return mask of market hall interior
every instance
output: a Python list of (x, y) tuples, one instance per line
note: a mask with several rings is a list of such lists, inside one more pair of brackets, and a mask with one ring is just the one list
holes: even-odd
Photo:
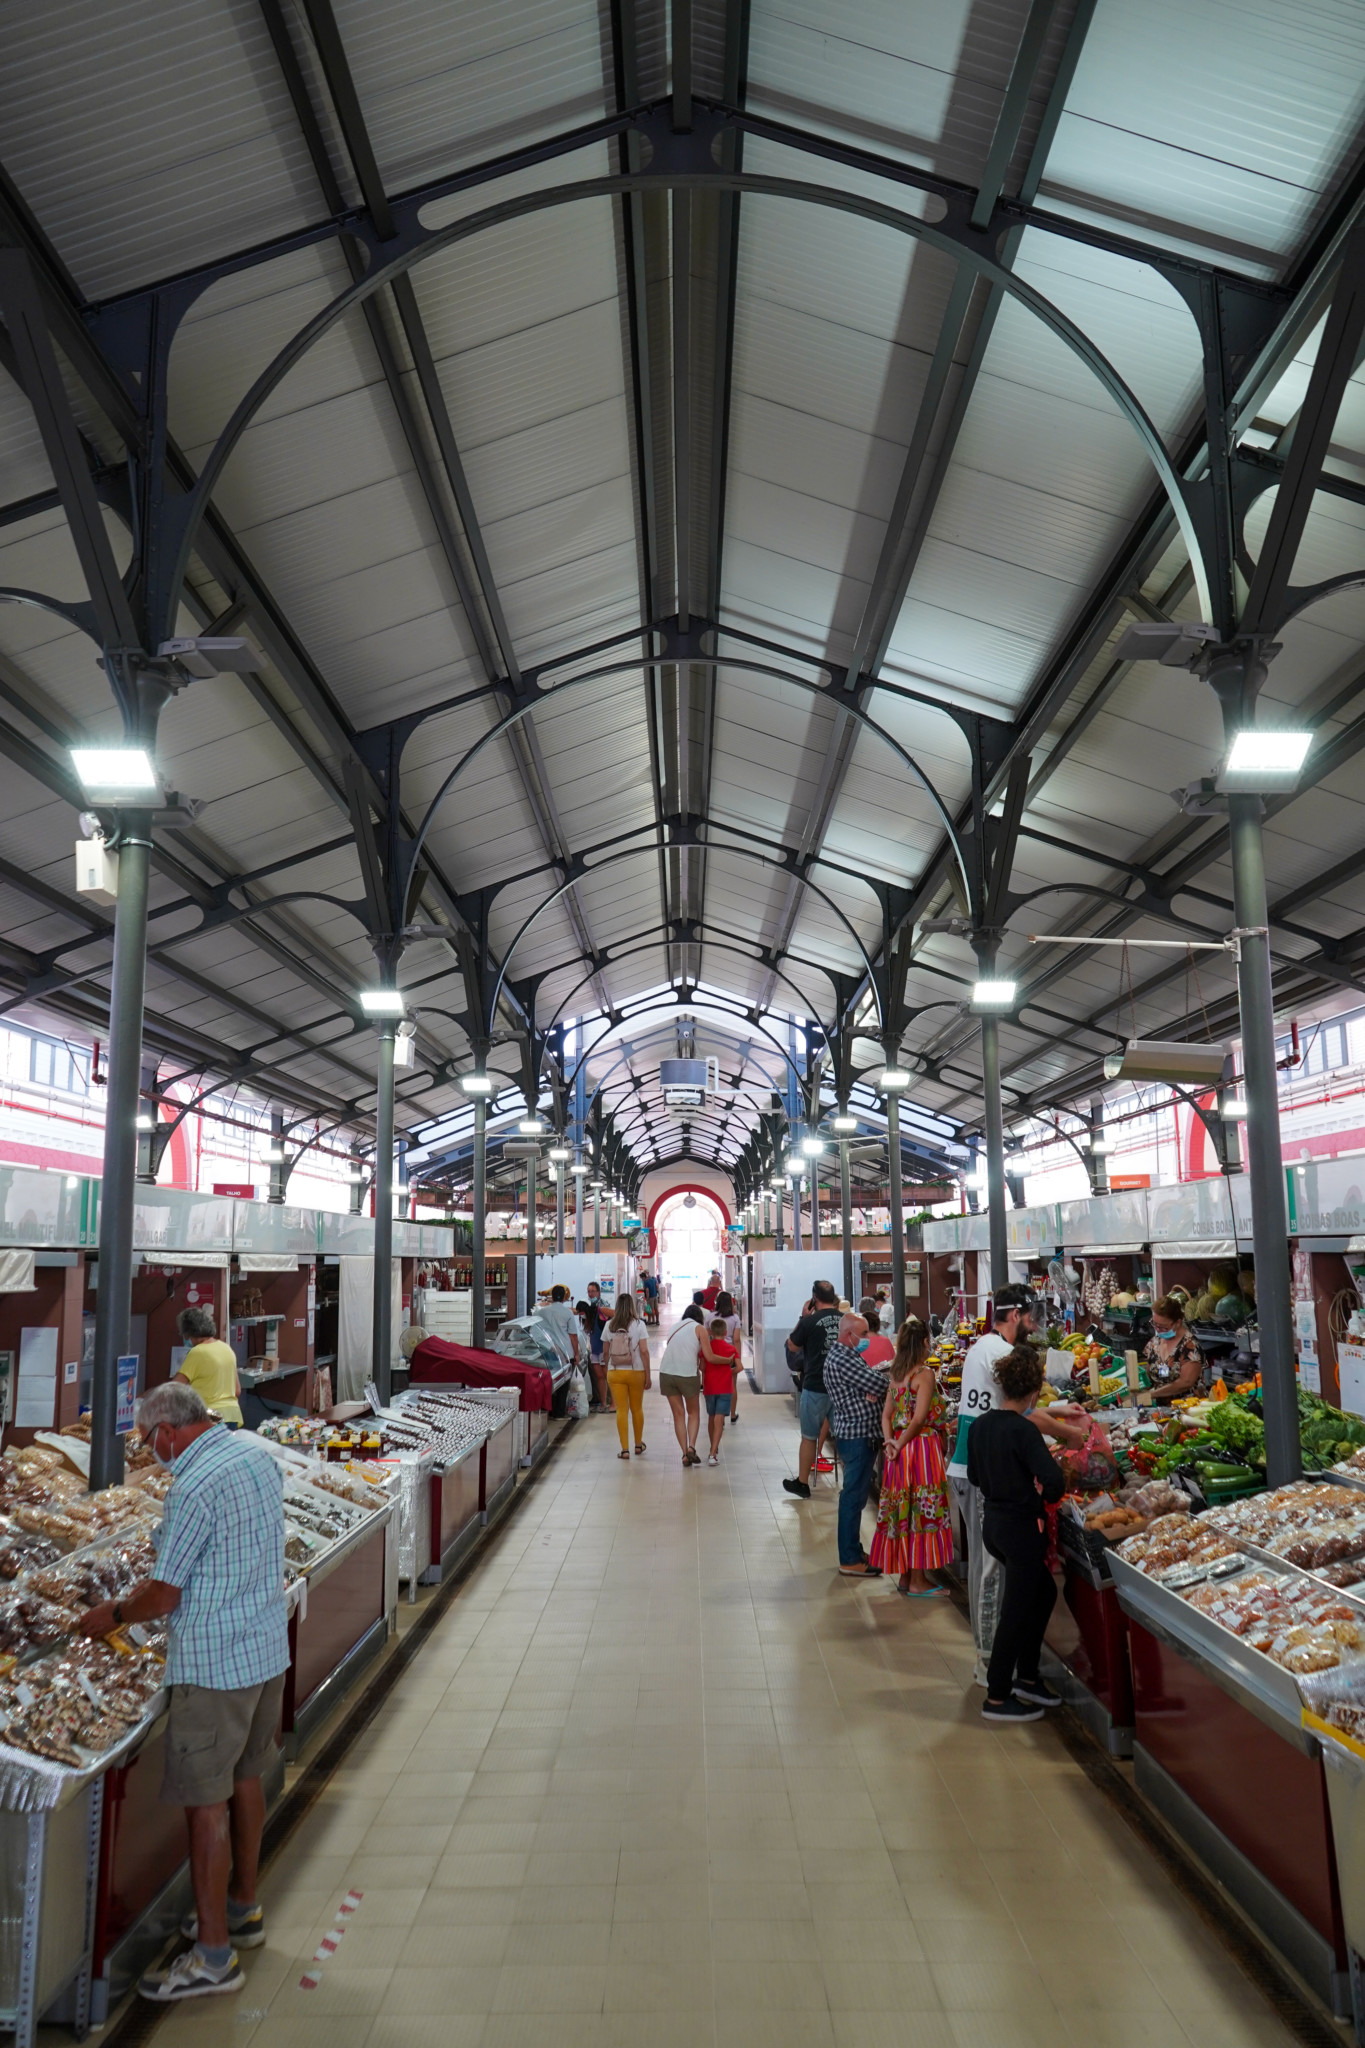
[[(995, 1732), (980, 1723), (967, 1624), (952, 1604), (898, 1599), (892, 1580), (854, 1585), (833, 1573), (833, 1485), (798, 1505), (782, 1492), (794, 1432), (788, 1403), (747, 1397), (715, 1470), (681, 1468), (661, 1398), (648, 1396), (646, 1457), (620, 1465), (610, 1418), (575, 1425), (460, 1586), (452, 1604), (270, 1867), (262, 1888), (268, 1945), (241, 1958), (249, 1979), (239, 1999), (181, 2005), (157, 2025), (156, 2048), (600, 2048), (858, 2048), (885, 2031), (912, 2048), (1135, 2048), (1189, 2040), (1199, 2048), (1286, 2048), (1295, 2037), (1049, 1724)], [(315, 1963), (320, 1940), (340, 1924), (337, 1952)]]

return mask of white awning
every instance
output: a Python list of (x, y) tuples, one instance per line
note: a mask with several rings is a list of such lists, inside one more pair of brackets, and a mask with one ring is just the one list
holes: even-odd
[(296, 1272), (301, 1254), (290, 1253), (242, 1252), (237, 1255), (238, 1270), (243, 1274), (260, 1273)]
[(1238, 1251), (1238, 1245), (1231, 1239), (1208, 1239), (1169, 1242), (1152, 1245), (1152, 1250), (1154, 1258), (1171, 1259), (1214, 1259), (1234, 1257)]

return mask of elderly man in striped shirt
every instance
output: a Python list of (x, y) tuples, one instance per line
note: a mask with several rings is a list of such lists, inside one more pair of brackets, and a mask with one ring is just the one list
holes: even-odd
[(868, 1333), (868, 1324), (860, 1315), (845, 1313), (840, 1320), (836, 1340), (830, 1343), (824, 1358), (824, 1386), (830, 1401), (830, 1426), (837, 1443), (842, 1475), (838, 1514), (838, 1554), (840, 1575), (856, 1577), (880, 1577), (879, 1569), (869, 1564), (862, 1544), (861, 1523), (871, 1484), (877, 1451), (882, 1439), (881, 1417), (888, 1384), (886, 1373), (869, 1367), (856, 1347)]
[(170, 1618), (167, 1678), (170, 1694), (161, 1798), (186, 1809), (195, 1912), (182, 1926), (193, 1945), (165, 1969), (150, 1972), (138, 1985), (143, 1997), (166, 2003), (238, 1991), (245, 1980), (235, 1949), (262, 1945), (264, 1920), (255, 1896), (265, 1805), (261, 1779), (273, 1753), (289, 1656), (284, 1586), (283, 1480), (280, 1466), (254, 1438), (217, 1423), (193, 1388), (174, 1380), (151, 1391), (138, 1406), (138, 1428), (157, 1461), (174, 1472), (159, 1537), (157, 1573), (120, 1601), (92, 1608), (81, 1620), (84, 1634), (100, 1636), (117, 1626)]

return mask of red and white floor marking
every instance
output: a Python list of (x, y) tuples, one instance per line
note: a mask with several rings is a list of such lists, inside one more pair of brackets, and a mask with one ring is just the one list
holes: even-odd
[[(353, 1889), (347, 1893), (338, 1906), (333, 1928), (323, 1936), (312, 1959), (314, 1964), (322, 1964), (337, 1952), (346, 1929), (346, 1921), (357, 1909), (363, 1898), (363, 1892)], [(319, 1974), (308, 1970), (299, 1979), (299, 1988), (306, 1990), (317, 1989)]]

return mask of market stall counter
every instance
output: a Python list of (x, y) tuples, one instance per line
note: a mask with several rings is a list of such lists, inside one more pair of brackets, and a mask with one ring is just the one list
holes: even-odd
[(1137, 1787), (1205, 1863), (1272, 1943), (1340, 2016), (1353, 2009), (1333, 1828), (1320, 1741), (1305, 1720), (1304, 1686), (1365, 1668), (1365, 1603), (1354, 1590), (1365, 1574), (1349, 1555), (1365, 1553), (1365, 1517), (1344, 1485), (1302, 1482), (1203, 1514), (1162, 1517), (1109, 1558), (1109, 1565), (1127, 1620), (1134, 1702), (1134, 1758)]
[(1126, 1617), (1110, 1575), (1102, 1541), (1090, 1535), (1079, 1520), (1064, 1512), (1058, 1518), (1059, 1549), (1063, 1567), (1063, 1605), (1057, 1608), (1044, 1650), (1047, 1675), (1102, 1746), (1115, 1756), (1128, 1757), (1132, 1752), (1134, 1712)]

